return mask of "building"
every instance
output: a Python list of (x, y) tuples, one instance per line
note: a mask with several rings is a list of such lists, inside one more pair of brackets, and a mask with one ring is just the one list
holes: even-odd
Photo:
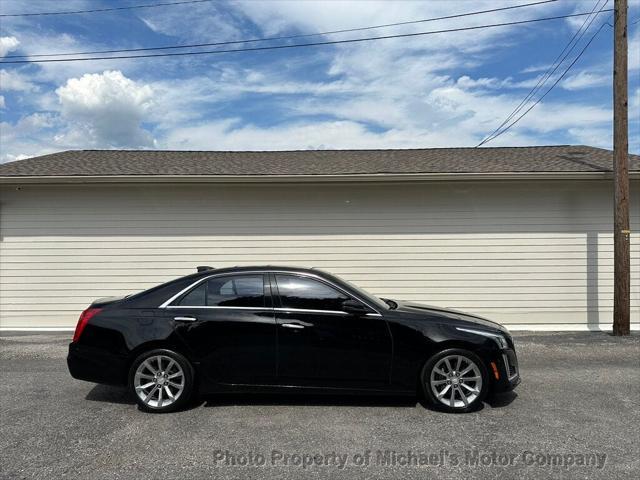
[[(194, 271), (197, 265), (291, 264), (324, 268), (381, 296), (461, 309), (497, 320), (514, 329), (577, 330), (611, 328), (613, 300), (612, 183), (612, 152), (582, 145), (515, 148), (254, 152), (68, 151), (0, 165), (0, 328), (73, 328), (79, 314), (94, 298), (131, 293)], [(631, 270), (632, 328), (640, 327), (640, 156), (631, 156)]]

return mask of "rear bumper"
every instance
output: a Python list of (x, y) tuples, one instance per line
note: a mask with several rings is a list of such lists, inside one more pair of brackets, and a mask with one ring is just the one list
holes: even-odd
[(67, 358), (67, 363), (69, 371), (72, 377), (78, 379), (98, 383), (118, 385), (126, 385), (127, 379), (127, 365), (126, 358), (121, 357), (98, 350), (94, 348), (80, 345), (72, 342), (69, 346), (69, 352)]
[(521, 381), (518, 362), (515, 350), (511, 349), (504, 349), (492, 361), (496, 368), (498, 378), (495, 378), (495, 371), (490, 372), (493, 376), (493, 392), (504, 392), (513, 390)]

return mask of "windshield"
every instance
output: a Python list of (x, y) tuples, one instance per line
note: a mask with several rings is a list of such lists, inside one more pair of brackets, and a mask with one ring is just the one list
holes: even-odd
[(372, 305), (379, 308), (384, 310), (388, 310), (392, 307), (382, 299), (372, 294), (352, 283), (342, 278), (340, 278), (326, 272), (323, 272), (326, 276), (331, 278), (339, 284), (341, 283), (346, 285), (358, 296)]

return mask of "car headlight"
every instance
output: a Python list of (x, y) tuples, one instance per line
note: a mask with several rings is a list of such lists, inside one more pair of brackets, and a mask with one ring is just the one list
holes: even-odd
[(457, 330), (479, 335), (487, 337), (493, 339), (498, 345), (502, 349), (508, 348), (508, 344), (505, 337), (501, 334), (494, 333), (478, 330), (456, 327)]

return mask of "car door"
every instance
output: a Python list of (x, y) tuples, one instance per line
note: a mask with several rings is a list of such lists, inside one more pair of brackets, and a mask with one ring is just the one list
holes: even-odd
[(276, 376), (276, 325), (269, 283), (266, 274), (260, 272), (215, 276), (210, 277), (191, 288), (167, 307), (178, 334), (188, 346), (199, 361), (202, 370), (213, 382), (239, 384), (255, 384), (274, 383)]
[(281, 384), (345, 388), (378, 388), (388, 385), (391, 365), (392, 343), (388, 327), (381, 315), (363, 304), (363, 311), (359, 313), (346, 313), (341, 306), (347, 300), (353, 300), (349, 294), (326, 281), (316, 277), (285, 273), (273, 273), (271, 277), (275, 303), (276, 320), (278, 325), (278, 379)]

